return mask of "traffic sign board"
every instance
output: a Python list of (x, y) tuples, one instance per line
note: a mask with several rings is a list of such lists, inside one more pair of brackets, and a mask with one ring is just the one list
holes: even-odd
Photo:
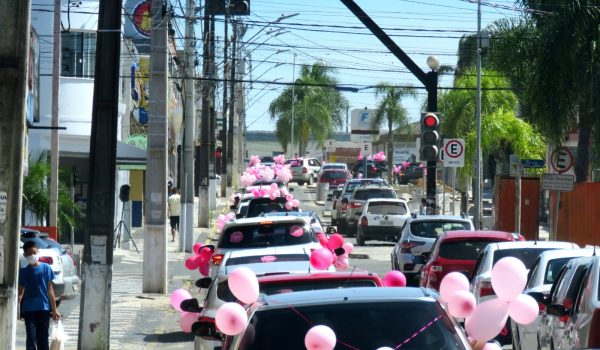
[(555, 174), (551, 174), (547, 173), (543, 174), (542, 181), (542, 189), (545, 190), (564, 192), (569, 192), (573, 190), (574, 182), (574, 175)]
[(372, 143), (368, 142), (363, 142), (362, 144), (361, 151), (363, 155), (370, 155), (372, 151)]
[(336, 150), (336, 140), (334, 139), (327, 139), (325, 143), (326, 151), (329, 152), (335, 152)]
[(522, 160), (521, 161), (521, 166), (525, 168), (542, 168), (545, 166), (545, 162), (544, 160), (536, 159), (524, 159)]
[(553, 150), (550, 155), (550, 162), (551, 168), (554, 173), (563, 174), (569, 172), (572, 168), (574, 164), (574, 155), (569, 147), (560, 147)]
[(444, 157), (443, 156), (444, 167), (464, 167), (464, 162), (465, 144), (464, 139), (444, 139), (444, 145), (443, 149)]

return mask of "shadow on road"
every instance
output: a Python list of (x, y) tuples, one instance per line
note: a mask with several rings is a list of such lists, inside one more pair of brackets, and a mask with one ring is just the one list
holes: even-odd
[(194, 342), (194, 334), (189, 333), (185, 333), (181, 331), (178, 332), (174, 332), (161, 334), (148, 334), (144, 336), (144, 341), (150, 343), (169, 343), (190, 342)]

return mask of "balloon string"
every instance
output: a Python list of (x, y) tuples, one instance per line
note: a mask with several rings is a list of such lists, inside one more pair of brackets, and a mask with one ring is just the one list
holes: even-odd
[(393, 349), (398, 349), (400, 348), (409, 342), (423, 332), (432, 325), (440, 319), (443, 317), (440, 315), (438, 316), (412, 335), (403, 342), (401, 343)]

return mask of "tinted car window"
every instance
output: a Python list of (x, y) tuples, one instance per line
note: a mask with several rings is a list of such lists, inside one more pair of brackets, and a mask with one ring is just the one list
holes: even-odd
[(347, 178), (347, 173), (344, 171), (325, 171), (321, 176), (322, 179), (327, 179), (325, 180), (332, 179), (338, 179)]
[(223, 234), (220, 243), (220, 247), (225, 248), (251, 248), (275, 246), (283, 246), (309, 243), (316, 241), (311, 229), (304, 224), (294, 223), (274, 223), (272, 224), (261, 224), (227, 228)]
[(376, 202), (370, 201), (368, 208), (367, 213), (371, 214), (388, 215), (407, 215), (407, 209), (404, 203), (400, 202)]
[(352, 182), (348, 183), (348, 184), (345, 191), (347, 193), (351, 193), (353, 192), (355, 188), (371, 184), (379, 184), (386, 183), (385, 181), (376, 179), (370, 179), (366, 180), (363, 180), (359, 182)]
[(355, 201), (356, 200), (361, 200), (365, 201), (372, 198), (396, 198), (395, 192), (393, 190), (387, 189), (370, 189), (368, 190), (361, 190), (356, 192), (354, 196)]
[(33, 241), (39, 249), (47, 249), (51, 248), (48, 243), (44, 239), (36, 237), (27, 238), (23, 238), (22, 236), (21, 241), (24, 243), (28, 241)]
[(544, 277), (544, 281), (543, 284), (552, 284), (556, 281), (561, 270), (563, 266), (565, 266), (568, 261), (572, 259), (570, 256), (565, 258), (561, 258), (550, 260), (547, 265)]
[(394, 348), (402, 345), (402, 349), (444, 349), (448, 350), (463, 349), (459, 338), (444, 312), (437, 303), (427, 302), (406, 301), (397, 302), (346, 303), (306, 306), (258, 311), (254, 314), (242, 339), (242, 350), (305, 350), (304, 339), (307, 332), (313, 325), (326, 325), (335, 330), (337, 339), (352, 347), (339, 346), (335, 349), (375, 349), (383, 346)]
[(479, 240), (477, 241), (456, 241), (442, 242), (440, 249), (439, 256), (443, 258), (454, 260), (476, 260), (479, 255), (483, 250), (485, 246), (494, 241), (486, 240)]
[(535, 261), (539, 256), (542, 252), (550, 250), (554, 250), (556, 248), (516, 248), (512, 249), (504, 249), (495, 251), (493, 259), (494, 264), (501, 259), (505, 257), (513, 257), (517, 258), (523, 262), (527, 269), (530, 269)]
[(274, 283), (266, 283), (260, 285), (260, 292), (268, 295), (292, 292), (306, 291), (339, 288), (364, 287), (377, 287), (377, 284), (372, 280), (361, 280), (353, 279), (336, 281), (334, 280), (310, 280), (291, 281), (286, 281)]
[(293, 159), (295, 160), (290, 160), (286, 161), (286, 164), (288, 164), (292, 167), (302, 166), (303, 164), (303, 160), (297, 159), (299, 160)]
[(416, 236), (428, 238), (435, 238), (444, 232), (450, 231), (461, 230), (470, 230), (471, 228), (468, 222), (452, 221), (419, 221), (415, 222), (411, 222), (410, 230), (411, 234)]
[(280, 197), (275, 200), (271, 200), (268, 198), (259, 198), (251, 200), (249, 204), (246, 217), (253, 218), (251, 217), (256, 217), (264, 213), (277, 212), (285, 212), (290, 211), (285, 208), (286, 199), (284, 197)]

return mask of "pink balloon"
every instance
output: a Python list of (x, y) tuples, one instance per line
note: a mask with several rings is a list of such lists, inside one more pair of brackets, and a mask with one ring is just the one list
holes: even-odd
[(525, 294), (521, 294), (515, 299), (510, 302), (509, 313), (510, 317), (516, 322), (520, 324), (525, 325), (530, 324), (535, 321), (539, 313), (539, 306), (535, 299), (530, 296)]
[(257, 301), (259, 294), (259, 285), (255, 273), (247, 267), (238, 267), (229, 274), (228, 281), (228, 285), (231, 291), (237, 299), (248, 305)]
[(507, 257), (498, 261), (493, 267), (491, 273), (491, 283), (495, 293), (499, 298), (507, 301), (511, 301), (518, 297), (524, 290), (527, 280), (527, 270), (523, 263), (519, 259), (512, 257)]
[(270, 190), (274, 192), (278, 190), (278, 185), (276, 183), (272, 183), (270, 187), (272, 189)]
[(173, 291), (170, 297), (170, 303), (172, 307), (178, 311), (182, 311), (180, 306), (182, 301), (187, 299), (191, 299), (192, 297), (190, 293), (187, 290), (183, 289), (175, 289), (177, 290)]
[(180, 322), (180, 326), (181, 330), (185, 333), (191, 333), (192, 331), (192, 326), (198, 319), (199, 314), (197, 313), (182, 312), (181, 315)]
[(326, 235), (323, 233), (321, 232), (317, 234), (317, 238), (319, 242), (324, 248), (328, 248), (328, 239)]
[(224, 334), (232, 336), (242, 333), (246, 328), (248, 322), (248, 318), (245, 309), (239, 304), (234, 302), (230, 302), (224, 304), (218, 308), (215, 318), (215, 322), (218, 329)]
[(295, 199), (293, 199), (291, 203), (292, 203), (292, 206), (297, 208), (301, 205), (300, 204), (299, 200)]
[(501, 348), (497, 343), (493, 342), (491, 343), (486, 343), (482, 350), (502, 350), (502, 346)]
[(448, 301), (448, 310), (451, 316), (458, 318), (465, 318), (469, 316), (474, 312), (476, 305), (476, 301), (474, 295), (470, 292), (462, 290), (459, 290), (450, 297)]
[(342, 247), (343, 247), (344, 250), (346, 255), (349, 255), (352, 251), (354, 247), (352, 243), (348, 242), (345, 242)]
[(318, 270), (327, 270), (331, 266), (334, 256), (329, 249), (325, 248), (320, 248), (315, 250), (311, 254), (310, 259), (310, 263), (312, 267)]
[(293, 199), (293, 195), (289, 194), (288, 193), (285, 197), (287, 202), (291, 202), (294, 198)]
[(451, 298), (453, 294), (459, 291), (469, 291), (469, 282), (467, 278), (464, 274), (457, 272), (451, 272), (444, 277), (441, 282), (440, 287), (440, 298), (443, 303), (448, 303)]
[(385, 274), (384, 278), (383, 279), (384, 285), (387, 287), (405, 287), (406, 285), (406, 279), (405, 275), (401, 272), (396, 270), (392, 270)]
[(210, 267), (208, 261), (203, 263), (199, 266), (199, 272), (204, 276), (208, 276), (210, 271)]
[(465, 329), (470, 337), (479, 341), (487, 341), (492, 339), (498, 335), (505, 326), (508, 316), (509, 303), (501, 299), (492, 299), (477, 305), (474, 312), (465, 320)]
[(189, 256), (185, 261), (185, 267), (189, 270), (194, 270), (198, 268), (200, 264), (201, 260), (201, 257), (197, 256)]
[(293, 208), (292, 204), (293, 203), (289, 201), (285, 203), (285, 207), (287, 210), (291, 210)]
[(333, 330), (326, 326), (322, 325), (318, 325), (311, 328), (307, 333), (305, 337), (305, 345), (308, 350), (333, 350), (335, 346), (337, 341), (336, 336)]
[(200, 250), (200, 257), (201, 257), (203, 261), (209, 261), (212, 256), (213, 250), (208, 247), (202, 247)]
[(269, 196), (269, 197), (271, 200), (275, 200), (277, 197), (276, 193), (275, 192), (271, 192)]
[(344, 256), (339, 256), (335, 264), (336, 269), (340, 271), (342, 271), (346, 270), (349, 266), (349, 261), (348, 257)]
[(331, 250), (334, 250), (339, 248), (343, 246), (344, 242), (344, 238), (340, 234), (336, 233), (334, 234), (333, 234), (329, 237), (328, 246)]
[(198, 243), (194, 244), (192, 249), (194, 254), (196, 255), (200, 255), (200, 249), (202, 248), (203, 244), (201, 243)]

